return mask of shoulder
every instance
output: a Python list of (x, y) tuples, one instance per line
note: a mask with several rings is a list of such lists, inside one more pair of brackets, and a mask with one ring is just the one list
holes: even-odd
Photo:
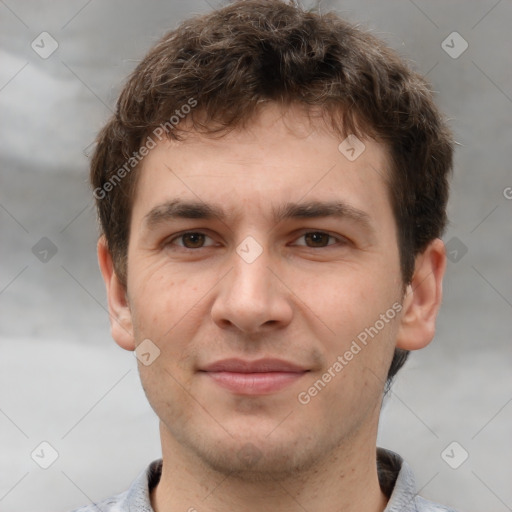
[(151, 491), (157, 484), (161, 476), (162, 458), (154, 461), (143, 471), (139, 475), (132, 483), (128, 490), (97, 503), (93, 503), (76, 509), (70, 512), (124, 512), (128, 511), (147, 512), (153, 512), (150, 501), (150, 495)]
[(416, 508), (417, 512), (457, 512), (455, 509), (439, 504), (430, 501), (418, 495), (415, 500)]
[(377, 463), (379, 479), (383, 492), (388, 496), (389, 500), (384, 512), (457, 512), (452, 508), (432, 502), (418, 495), (416, 487), (414, 475), (410, 466), (397, 454), (391, 451), (377, 448)]
[(70, 512), (121, 512), (129, 509), (125, 508), (128, 491), (122, 493), (112, 497), (106, 499), (100, 502), (84, 506), (81, 507)]

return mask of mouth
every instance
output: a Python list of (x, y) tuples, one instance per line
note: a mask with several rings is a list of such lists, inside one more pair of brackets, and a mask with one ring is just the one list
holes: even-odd
[(254, 361), (249, 361), (238, 359), (225, 359), (206, 366), (199, 371), (219, 386), (236, 394), (247, 395), (261, 395), (276, 392), (292, 384), (304, 376), (309, 370), (293, 363), (277, 359), (262, 359)]

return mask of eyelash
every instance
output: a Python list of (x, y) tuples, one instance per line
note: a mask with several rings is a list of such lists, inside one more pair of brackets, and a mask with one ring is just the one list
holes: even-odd
[[(338, 243), (345, 244), (349, 241), (343, 237), (337, 237), (324, 231), (312, 230), (311, 231), (307, 231), (301, 234), (297, 239), (303, 238), (307, 235), (315, 234), (326, 235), (331, 239), (335, 239)], [(178, 234), (164, 242), (164, 246), (174, 245), (173, 242), (179, 239), (183, 239), (184, 236), (189, 235), (203, 235), (206, 237), (211, 238), (206, 233), (199, 231), (188, 231)], [(305, 245), (300, 245), (300, 247), (304, 247), (310, 249), (324, 249), (338, 245), (336, 244), (329, 244), (329, 242), (326, 246), (314, 247), (309, 246)], [(213, 246), (206, 246), (195, 248), (190, 248), (178, 245), (179, 248), (188, 251), (198, 251), (196, 250), (207, 248)]]

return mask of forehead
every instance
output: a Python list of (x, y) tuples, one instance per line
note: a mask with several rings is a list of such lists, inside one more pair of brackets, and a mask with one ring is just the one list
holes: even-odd
[(291, 202), (298, 204), (303, 201), (342, 201), (349, 207), (372, 216), (381, 216), (390, 209), (387, 179), (389, 175), (387, 147), (370, 139), (358, 139), (351, 136), (344, 140), (328, 129), (322, 120), (309, 118), (301, 109), (290, 108), (285, 111), (273, 105), (267, 105), (246, 128), (234, 130), (219, 137), (204, 136), (193, 132), (181, 141), (162, 140), (143, 160), (138, 179), (134, 204), (134, 216), (144, 216), (157, 205), (171, 202), (175, 199), (213, 204), (226, 216), (261, 215), (269, 213), (269, 220), (276, 217), (275, 212)]

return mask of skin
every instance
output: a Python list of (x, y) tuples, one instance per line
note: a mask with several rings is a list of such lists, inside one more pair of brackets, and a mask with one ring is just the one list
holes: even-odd
[[(413, 280), (405, 289), (401, 277), (396, 227), (387, 191), (388, 160), (385, 146), (366, 139), (364, 152), (352, 163), (337, 148), (341, 141), (319, 121), (310, 121), (296, 106), (284, 111), (272, 104), (266, 105), (246, 130), (236, 130), (216, 140), (192, 134), (181, 142), (161, 141), (143, 161), (132, 212), (126, 289), (118, 279), (104, 239), (98, 242), (99, 261), (107, 289), (113, 339), (122, 347), (132, 351), (147, 338), (160, 349), (160, 355), (148, 366), (139, 362), (140, 378), (149, 401), (159, 418), (163, 458), (162, 479), (150, 497), (155, 512), (186, 510), (295, 511), (382, 511), (388, 501), (379, 488), (375, 461), (376, 437), (384, 384), (395, 346), (412, 351), (426, 346), (434, 336), (436, 316), (440, 305), (446, 260), (443, 242), (436, 238), (417, 259)], [(219, 386), (198, 369), (229, 356), (249, 360), (271, 357), (290, 361), (308, 370), (284, 389), (265, 395), (238, 394)], [(372, 325), (397, 302), (403, 309), (306, 404), (298, 402), (298, 394), (308, 390), (350, 347), (357, 335)], [(287, 202), (328, 201), (341, 201), (365, 214), (367, 225), (349, 217), (290, 218), (276, 223), (271, 210)], [(225, 220), (164, 218), (150, 228), (146, 215), (161, 204), (176, 199), (213, 203), (225, 209)], [(262, 253), (250, 264), (235, 251), (249, 235), (261, 246)], [(195, 238), (179, 237), (184, 231), (201, 232)], [(311, 238), (310, 232), (328, 233)]]

